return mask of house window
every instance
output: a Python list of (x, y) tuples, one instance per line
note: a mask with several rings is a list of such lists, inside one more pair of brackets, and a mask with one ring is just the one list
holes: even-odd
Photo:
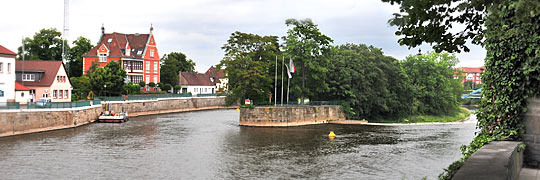
[(147, 61), (146, 64), (146, 72), (149, 73), (150, 73), (150, 62)]
[(158, 63), (156, 62), (154, 62), (154, 73), (158, 73)]
[(63, 90), (59, 90), (59, 94), (58, 98), (61, 98), (59, 99), (63, 98)]
[(11, 72), (11, 63), (7, 63), (7, 71), (9, 75)]
[(154, 57), (154, 50), (152, 48), (150, 51), (150, 57)]
[(53, 98), (57, 98), (57, 90), (53, 90)]
[(157, 75), (154, 75), (154, 83), (157, 83), (158, 82), (158, 78)]
[(48, 96), (49, 98), (48, 93), (45, 93), (43, 94), (42, 95), (43, 98), (48, 98)]
[(65, 90), (64, 96), (67, 100), (68, 96), (69, 98), (68, 93), (69, 95), (68, 90)]
[(100, 53), (99, 56), (99, 62), (107, 62), (107, 54)]
[(0, 73), (3, 73), (3, 62), (0, 62)]
[(22, 74), (22, 80), (25, 81), (35, 81), (35, 74)]
[(197, 92), (198, 89), (196, 88), (194, 88), (194, 92)]
[(145, 82), (148, 83), (150, 82), (150, 75), (146, 75), (146, 77)]
[(143, 62), (137, 61), (138, 62), (133, 62), (134, 70), (141, 70), (142, 72), (143, 68)]

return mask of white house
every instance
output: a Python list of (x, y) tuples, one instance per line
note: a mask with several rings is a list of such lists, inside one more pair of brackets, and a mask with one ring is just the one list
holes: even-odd
[(31, 101), (32, 101), (33, 97), (33, 93), (32, 95), (30, 92), (31, 89), (17, 82), (15, 82), (15, 101), (20, 103), (21, 104), (26, 104)]
[(181, 93), (192, 93), (192, 95), (203, 94), (212, 94), (216, 92), (216, 90), (215, 83), (211, 81), (210, 77), (208, 75), (200, 73), (194, 72), (183, 72), (179, 73), (179, 83), (182, 87)]
[(15, 53), (8, 49), (0, 45), (0, 102), (14, 102), (15, 100), (15, 61), (16, 53)]
[(226, 74), (225, 74), (223, 69), (219, 69), (219, 71), (216, 67), (212, 66), (204, 73), (209, 76), (211, 80), (215, 85), (216, 87), (216, 91), (220, 91), (224, 92), (228, 91), (228, 78), (226, 78)]

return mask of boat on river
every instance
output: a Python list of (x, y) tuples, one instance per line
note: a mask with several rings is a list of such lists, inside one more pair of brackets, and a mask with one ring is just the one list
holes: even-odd
[(107, 103), (105, 106), (105, 110), (98, 118), (98, 122), (103, 123), (121, 123), (125, 122), (129, 120), (127, 112), (124, 112), (124, 109), (122, 105), (122, 112), (118, 113), (115, 113), (109, 110), (109, 106)]

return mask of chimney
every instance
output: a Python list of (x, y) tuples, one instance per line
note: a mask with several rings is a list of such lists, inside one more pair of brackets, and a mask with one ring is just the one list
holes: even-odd
[(153, 32), (153, 24), (151, 24), (150, 30), (150, 34), (154, 33)]
[(105, 30), (104, 25), (103, 23), (101, 28), (102, 34), (105, 34)]

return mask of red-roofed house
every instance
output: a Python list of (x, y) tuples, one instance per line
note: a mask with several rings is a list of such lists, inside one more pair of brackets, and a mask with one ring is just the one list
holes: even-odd
[(146, 84), (153, 82), (157, 84), (160, 80), (159, 66), (160, 61), (156, 45), (153, 34), (153, 27), (150, 28), (150, 34), (141, 34), (137, 33), (133, 34), (126, 34), (114, 32), (106, 34), (102, 26), (102, 34), (99, 41), (96, 46), (83, 56), (83, 71), (86, 75), (86, 72), (92, 64), (94, 62), (98, 63), (99, 67), (104, 67), (109, 61), (120, 61), (127, 74), (127, 80), (136, 84), (144, 80)]
[(475, 84), (479, 84), (483, 82), (482, 81), (480, 75), (483, 71), (484, 73), (485, 67), (483, 66), (481, 67), (462, 67), (458, 68), (462, 71), (463, 75), (462, 73), (463, 78), (464, 76), (463, 83), (466, 81), (471, 81)]
[(71, 93), (72, 87), (65, 68), (64, 64), (60, 61), (25, 60), (27, 61), (16, 61), (16, 81), (29, 88), (30, 90), (31, 99), (35, 102), (40, 98), (51, 98), (52, 102), (71, 102)]
[(179, 83), (182, 87), (181, 93), (192, 93), (192, 95), (203, 94), (211, 94), (216, 93), (222, 88), (221, 90), (226, 91), (227, 87), (228, 80), (225, 74), (222, 69), (218, 70), (212, 65), (205, 73), (189, 72), (183, 72), (179, 73)]
[(11, 102), (15, 101), (15, 74), (14, 70), (15, 66), (15, 61), (16, 53), (0, 45), (0, 102)]
[(32, 96), (30, 93), (31, 89), (23, 85), (18, 82), (15, 82), (15, 101), (20, 103), (21, 104), (27, 104), (27, 102), (31, 101), (32, 97)]

